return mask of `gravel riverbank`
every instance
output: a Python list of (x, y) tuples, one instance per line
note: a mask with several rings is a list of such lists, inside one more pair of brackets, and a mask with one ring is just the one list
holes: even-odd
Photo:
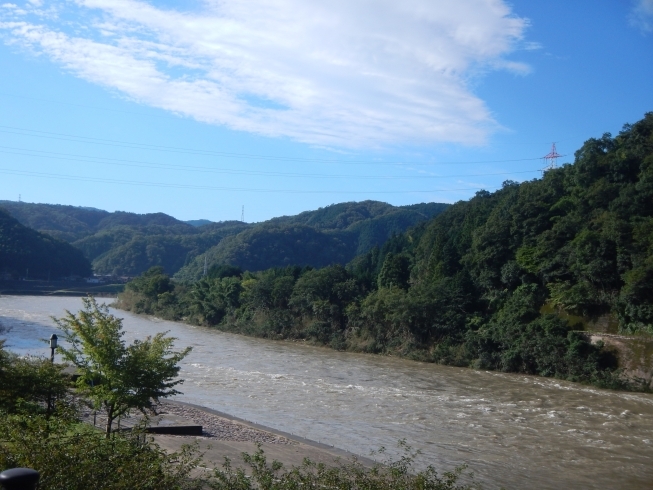
[(297, 443), (291, 440), (279, 435), (249, 427), (245, 425), (189, 406), (163, 402), (157, 408), (157, 413), (162, 415), (169, 414), (184, 418), (198, 425), (201, 425), (203, 429), (203, 437), (213, 438), (225, 441), (252, 442), (259, 443), (292, 445)]

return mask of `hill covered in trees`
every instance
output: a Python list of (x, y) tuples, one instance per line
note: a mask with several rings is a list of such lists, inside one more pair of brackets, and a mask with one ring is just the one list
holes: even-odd
[(233, 267), (215, 267), (209, 275), (191, 285), (175, 284), (160, 270), (153, 270), (129, 284), (119, 303), (124, 308), (264, 337), (304, 339), (341, 349), (401, 355), (433, 362), (550, 376), (608, 386), (623, 386), (612, 354), (576, 331), (600, 317), (614, 320), (622, 334), (653, 335), (653, 113), (648, 113), (642, 121), (627, 126), (615, 137), (609, 134), (590, 139), (575, 154), (575, 162), (545, 172), (542, 178), (519, 184), (508, 180), (497, 192), (479, 191), (472, 199), (454, 204), (430, 221), (422, 223), (355, 258), (346, 268), (336, 265), (316, 269), (298, 264), (255, 272), (245, 272)]
[(6, 201), (0, 201), (0, 208), (4, 208), (23, 224), (68, 242), (82, 251), (92, 263), (94, 271), (99, 274), (138, 275), (153, 266), (160, 266), (171, 275), (183, 268), (178, 274), (180, 279), (191, 280), (199, 277), (203, 271), (205, 251), (210, 265), (226, 263), (256, 270), (299, 262), (318, 267), (334, 263), (344, 264), (357, 254), (365, 252), (375, 245), (419, 222), (426, 220), (443, 210), (448, 205), (432, 203), (398, 207), (375, 201), (337, 204), (295, 216), (284, 217), (257, 224), (229, 221), (213, 223), (203, 220), (184, 222), (162, 213), (142, 214), (104, 211), (92, 208)]
[(345, 264), (356, 256), (382, 244), (394, 234), (399, 233), (442, 212), (449, 205), (438, 203), (427, 203), (398, 207), (376, 201), (362, 201), (336, 204), (294, 216), (275, 218), (225, 239), (175, 274), (177, 280), (189, 281), (198, 280), (202, 276), (205, 260), (209, 266), (226, 264), (239, 267), (244, 270), (255, 271), (290, 265), (321, 267), (333, 264)]
[(156, 265), (160, 265), (172, 274), (188, 263), (191, 259), (227, 237), (248, 228), (247, 224), (234, 221), (220, 224), (224, 226), (207, 225), (200, 228), (188, 225), (188, 227), (151, 225), (147, 226), (118, 226), (104, 230), (72, 243), (76, 247), (83, 251), (93, 262), (93, 269), (100, 274), (136, 275)]
[(217, 243), (225, 237), (241, 231), (251, 226), (238, 221), (205, 224), (200, 227), (180, 221), (163, 213), (138, 214), (118, 211), (112, 213), (92, 208), (6, 201), (0, 201), (0, 207), (5, 209), (23, 224), (47, 234), (67, 241), (80, 250), (92, 263), (95, 274), (136, 275), (153, 266), (161, 266), (170, 273), (174, 273), (194, 257)]
[(144, 227), (155, 226), (173, 227), (177, 225), (181, 231), (189, 225), (163, 213), (139, 214), (118, 211), (112, 213), (94, 208), (47, 204), (6, 201), (0, 201), (0, 207), (3, 208), (24, 225), (69, 242), (73, 242), (91, 235), (100, 231), (121, 226)]
[(0, 272), (3, 276), (12, 278), (27, 277), (34, 279), (56, 279), (61, 277), (74, 275), (87, 276), (91, 274), (91, 265), (81, 251), (62, 241), (24, 226), (6, 212), (0, 208)]

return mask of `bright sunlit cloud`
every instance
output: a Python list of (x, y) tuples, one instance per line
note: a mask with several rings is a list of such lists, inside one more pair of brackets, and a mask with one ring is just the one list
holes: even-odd
[(448, 142), (481, 145), (498, 126), (485, 103), (468, 89), (469, 79), (494, 70), (507, 70), (519, 74), (529, 73), (528, 65), (506, 58), (517, 49), (538, 49), (538, 44), (522, 43), (528, 20), (515, 16), (503, 0), (331, 0), (327, 1), (283, 0), (205, 0), (200, 11), (175, 11), (137, 0), (81, 0), (43, 3), (35, 0), (1, 5), (0, 28), (5, 42), (48, 58), (79, 77), (108, 88), (135, 101), (209, 123), (258, 134), (335, 147), (377, 147), (391, 144)]

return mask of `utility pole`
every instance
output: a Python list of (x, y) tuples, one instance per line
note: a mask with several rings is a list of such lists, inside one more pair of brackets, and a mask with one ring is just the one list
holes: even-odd
[(564, 156), (557, 153), (555, 141), (552, 145), (551, 151), (546, 155), (543, 158), (545, 162), (545, 166), (542, 172), (558, 168), (557, 167), (557, 158)]
[(58, 337), (56, 334), (52, 334), (50, 338), (51, 358), (50, 357), (51, 363), (54, 363), (55, 351), (57, 347), (58, 343)]
[[(53, 365), (54, 363), (55, 353), (58, 343), (58, 337), (56, 334), (52, 334), (49, 341), (50, 344), (51, 354), (50, 360)], [(54, 409), (54, 402), (52, 399), (52, 395), (50, 390), (48, 390), (47, 413), (49, 419), (50, 414)]]

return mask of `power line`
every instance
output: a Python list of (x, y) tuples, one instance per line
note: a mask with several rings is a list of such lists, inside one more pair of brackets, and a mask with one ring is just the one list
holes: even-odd
[[(96, 110), (101, 110), (142, 116), (169, 119), (173, 117), (169, 114), (164, 115), (154, 114), (149, 114), (142, 112), (115, 109), (97, 106), (92, 106), (69, 102), (25, 96), (16, 94), (2, 93), (0, 91), (0, 96), (12, 97), (43, 102), (66, 105), (71, 106)], [(165, 111), (164, 109), (157, 109)]]
[(90, 163), (142, 168), (178, 170), (197, 172), (240, 175), (256, 175), (267, 176), (330, 179), (338, 178), (357, 179), (382, 180), (435, 179), (470, 177), (507, 175), (540, 172), (539, 169), (521, 171), (477, 174), (466, 174), (439, 176), (424, 175), (416, 176), (384, 176), (362, 175), (322, 174), (309, 174), (282, 172), (257, 171), (223, 168), (217, 168), (148, 162), (133, 160), (119, 159), (46, 151), (4, 146), (0, 146), (0, 153), (41, 158)]
[(543, 171), (548, 170), (557, 169), (557, 159), (565, 155), (557, 154), (556, 143), (553, 141), (551, 151), (546, 155), (543, 158), (546, 164), (546, 165)]
[(126, 180), (76, 176), (38, 172), (22, 171), (0, 168), (0, 173), (4, 174), (19, 175), (65, 180), (141, 186), (186, 189), (225, 191), (244, 192), (271, 193), (298, 194), (357, 194), (361, 193), (368, 194), (400, 194), (441, 192), (497, 189), (500, 187), (482, 187), (439, 189), (399, 191), (368, 191), (354, 190), (350, 191), (336, 190), (305, 190), (283, 189), (261, 189), (222, 187), (193, 185), (135, 181), (130, 181)]
[(106, 139), (43, 131), (0, 125), (0, 132), (2, 133), (43, 138), (107, 146), (175, 153), (191, 154), (201, 156), (216, 156), (255, 160), (280, 161), (302, 163), (308, 162), (313, 163), (335, 163), (340, 164), (410, 166), (437, 165), (482, 164), (495, 163), (505, 163), (542, 160), (541, 157), (533, 158), (500, 160), (474, 161), (416, 163), (408, 162), (350, 161), (339, 159), (321, 159), (277, 156), (222, 152), (165, 146)]

